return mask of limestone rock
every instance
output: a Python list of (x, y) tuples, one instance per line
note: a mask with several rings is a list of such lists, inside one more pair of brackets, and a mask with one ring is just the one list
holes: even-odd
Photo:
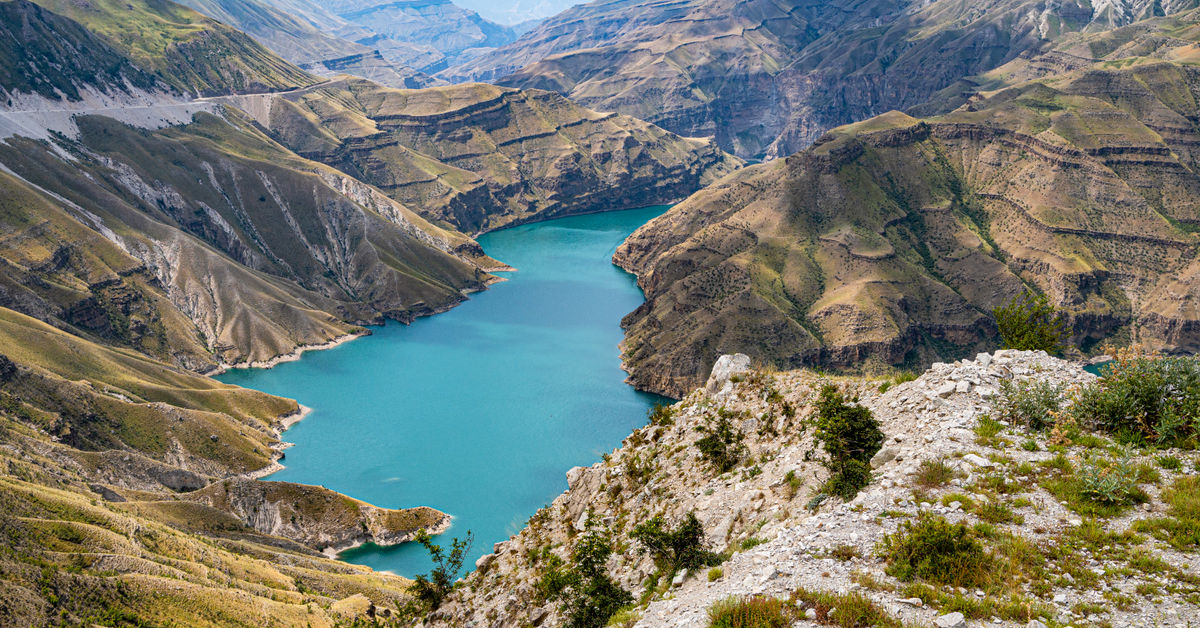
[(751, 366), (751, 360), (749, 356), (741, 353), (721, 355), (714, 364), (705, 388), (710, 393), (717, 393), (731, 377), (737, 374), (749, 371)]

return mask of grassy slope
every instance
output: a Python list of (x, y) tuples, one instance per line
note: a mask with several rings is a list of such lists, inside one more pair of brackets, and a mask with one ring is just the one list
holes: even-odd
[(990, 341), (990, 309), (1030, 286), (1047, 293), (1073, 317), (1077, 342), (1089, 347), (1101, 338), (1138, 339), (1166, 348), (1187, 349), (1197, 344), (1190, 309), (1197, 296), (1186, 284), (1194, 272), (1197, 176), (1194, 156), (1196, 100), (1184, 86), (1200, 84), (1200, 75), (1189, 65), (1155, 62), (1118, 70), (1096, 68), (1004, 90), (947, 115), (922, 122), (897, 112), (833, 131), (810, 151), (744, 172), (698, 194), (635, 234), (618, 253), (620, 263), (637, 271), (651, 301), (627, 318), (626, 358), (634, 383), (677, 394), (696, 384), (719, 352), (744, 351), (765, 363), (781, 366), (810, 363), (840, 366), (928, 362), (969, 352)]

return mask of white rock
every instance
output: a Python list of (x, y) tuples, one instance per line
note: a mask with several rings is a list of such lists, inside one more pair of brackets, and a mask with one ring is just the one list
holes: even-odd
[(805, 610), (805, 617), (810, 620), (816, 619), (817, 615), (815, 609), (811, 608)]
[(923, 600), (914, 596), (913, 598), (907, 598), (898, 600), (900, 603), (915, 607), (923, 607)]
[(936, 388), (934, 394), (938, 397), (945, 397), (955, 392), (956, 388), (956, 382), (947, 382)]
[(1057, 604), (1063, 604), (1067, 602), (1067, 598), (1066, 594), (1060, 593), (1053, 596), (1052, 601)]
[(707, 392), (714, 393), (720, 390), (733, 375), (744, 372), (749, 371), (751, 366), (750, 356), (741, 353), (721, 355), (715, 362), (706, 385)]
[(972, 385), (969, 381), (959, 381), (956, 386), (954, 390), (958, 393), (966, 393), (970, 392)]
[(933, 622), (940, 628), (962, 628), (966, 626), (966, 623), (963, 614), (959, 612), (955, 612), (937, 617)]
[(984, 467), (984, 468), (992, 466), (992, 463), (986, 459), (973, 453), (969, 453), (963, 457), (964, 461), (976, 467)]
[(671, 582), (671, 587), (676, 587), (681, 586), (686, 578), (688, 571), (687, 569), (683, 569), (675, 575)]
[(494, 562), (496, 558), (495, 554), (488, 554), (483, 556), (482, 556), (475, 562), (475, 566), (477, 570), (485, 570)]

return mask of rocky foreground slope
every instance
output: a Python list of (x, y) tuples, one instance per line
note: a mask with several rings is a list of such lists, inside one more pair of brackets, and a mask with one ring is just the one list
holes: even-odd
[[(749, 370), (745, 356), (722, 357), (708, 383), (635, 432), (600, 463), (568, 472), (569, 489), (530, 519), (528, 527), (483, 558), (450, 604), (433, 617), (432, 624), (474, 626), (563, 625), (563, 609), (547, 597), (548, 575), (570, 564), (581, 540), (597, 529), (610, 534), (614, 553), (602, 568), (634, 596), (634, 608), (619, 615), (615, 625), (706, 626), (710, 607), (730, 598), (771, 597), (798, 600), (800, 625), (1065, 625), (1183, 625), (1200, 621), (1200, 564), (1194, 546), (1170, 545), (1130, 531), (1138, 522), (1180, 516), (1172, 490), (1194, 485), (1195, 455), (1180, 451), (1123, 454), (1105, 438), (1075, 433), (1075, 441), (998, 420), (997, 401), (1007, 383), (1071, 387), (1095, 380), (1078, 365), (1033, 352), (1001, 351), (950, 364), (936, 364), (918, 379), (882, 387), (878, 381), (827, 377), (808, 371), (763, 373)], [(881, 543), (886, 536), (930, 516), (972, 525), (1004, 575), (988, 584), (947, 587), (890, 576)], [(832, 382), (873, 412), (886, 440), (871, 462), (872, 482), (848, 503), (821, 493), (828, 473), (819, 461), (826, 455), (813, 441), (814, 399), (820, 387)], [(714, 567), (675, 573), (656, 565), (630, 533), (635, 526), (659, 515), (672, 525), (693, 512), (703, 528), (704, 544), (725, 559)], [(1135, 468), (1144, 502), (1130, 509), (1097, 514), (1063, 483), (1118, 459), (1125, 468)], [(720, 474), (702, 456), (697, 443), (725, 417), (744, 448), (734, 469)]]

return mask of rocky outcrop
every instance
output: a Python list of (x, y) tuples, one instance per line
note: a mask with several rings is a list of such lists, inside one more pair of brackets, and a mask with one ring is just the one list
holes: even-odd
[[(1200, 190), (1190, 145), (1196, 136), (1177, 122), (1198, 115), (1193, 105), (1172, 99), (1175, 84), (1196, 84), (1200, 77), (1188, 66), (1160, 62), (1126, 70), (1093, 69), (1050, 84), (1036, 81), (978, 98), (951, 114), (920, 120), (895, 112), (831, 132), (808, 150), (775, 163), (750, 168), (699, 193), (636, 232), (618, 250), (613, 261), (637, 274), (648, 301), (626, 317), (625, 363), (634, 385), (677, 396), (698, 385), (715, 356), (737, 347), (761, 363), (787, 368), (808, 364), (869, 370), (873, 364), (918, 365), (976, 351), (994, 332), (990, 312), (1030, 286), (1047, 294), (1070, 318), (1075, 344), (1089, 350), (1109, 338), (1134, 338), (1166, 351), (1192, 348), (1191, 280), (1199, 244), (1190, 227), (1198, 217), (1194, 193)], [(1177, 129), (1164, 136), (1147, 125)]]
[(449, 527), (450, 517), (431, 508), (423, 507), (396, 510), (379, 508), (320, 487), (283, 482), (272, 482), (256, 480), (232, 479), (214, 483), (201, 490), (187, 494), (183, 499), (199, 503), (230, 513), (258, 532), (293, 540), (311, 548), (333, 554), (368, 542), (384, 546), (411, 541), (420, 529), (436, 535)]
[[(1113, 603), (1104, 591), (1130, 592), (1158, 578), (1156, 571), (1127, 567), (1133, 556), (1151, 557), (1182, 581), (1195, 582), (1195, 556), (1140, 537), (1127, 546), (1079, 550), (1074, 567), (1057, 567), (1073, 577), (1039, 576), (1028, 566), (1029, 593), (1017, 585), (1018, 612), (980, 611), (974, 601), (997, 610), (1010, 593), (952, 588), (946, 594), (915, 599), (875, 555), (882, 539), (923, 513), (973, 525), (987, 520), (996, 537), (1051, 550), (1080, 534), (1122, 534), (1134, 521), (1160, 516), (1165, 506), (1152, 485), (1149, 503), (1118, 519), (1087, 521), (1042, 487), (1055, 454), (1044, 449), (1048, 434), (1027, 432), (1019, 426), (989, 423), (1001, 431), (1000, 440), (984, 441), (975, 432), (991, 412), (1003, 382), (1066, 387), (1093, 381), (1081, 366), (1037, 352), (1001, 351), (958, 362), (936, 364), (919, 378), (881, 390), (875, 381), (824, 377), (811, 372), (750, 373), (715, 394), (697, 389), (674, 406), (667, 420), (638, 429), (600, 463), (571, 471), (568, 489), (532, 518), (528, 527), (497, 547), (486, 568), (469, 575), (435, 625), (533, 623), (550, 626), (565, 624), (561, 606), (539, 594), (541, 578), (561, 560), (568, 563), (587, 523), (611, 535), (614, 552), (605, 570), (638, 601), (626, 616), (634, 626), (706, 626), (709, 608), (723, 599), (762, 596), (787, 599), (796, 591), (859, 594), (891, 621), (930, 625), (960, 607), (974, 615), (970, 621), (1020, 627), (1039, 616), (1052, 621), (1079, 621), (1084, 612), (1092, 618), (1133, 625), (1168, 615), (1191, 621), (1200, 616), (1185, 595), (1160, 595), (1131, 604)], [(812, 404), (817, 388), (833, 383), (872, 412), (886, 439), (872, 463), (872, 482), (849, 503), (820, 493), (827, 474), (812, 435)], [(711, 571), (661, 573), (629, 534), (633, 527), (656, 515), (675, 523), (691, 511), (703, 525), (705, 546), (729, 557)], [(704, 461), (695, 443), (721, 417), (728, 417), (746, 449), (740, 467), (721, 475)], [(926, 465), (943, 465), (947, 475), (934, 482), (919, 477)], [(1074, 444), (1063, 451), (1073, 461), (1095, 453)], [(999, 521), (984, 506), (1006, 508), (1013, 518)], [(794, 625), (821, 625), (814, 615), (794, 619)], [(1172, 479), (1194, 474), (1187, 466), (1171, 475)], [(1017, 441), (1035, 442), (1037, 449), (1010, 446)], [(1001, 494), (987, 487), (1005, 485)]]
[(416, 91), (389, 90), (360, 80), (338, 80), (315, 89), (229, 100), (253, 112), (256, 120), (275, 138), (305, 157), (320, 161), (375, 186), (400, 203), (419, 210), (432, 221), (450, 224), (465, 232), (475, 233), (513, 224), (575, 214), (671, 203), (738, 167), (741, 162), (717, 149), (710, 141), (686, 139), (626, 116), (586, 110), (555, 94), (473, 84)]

